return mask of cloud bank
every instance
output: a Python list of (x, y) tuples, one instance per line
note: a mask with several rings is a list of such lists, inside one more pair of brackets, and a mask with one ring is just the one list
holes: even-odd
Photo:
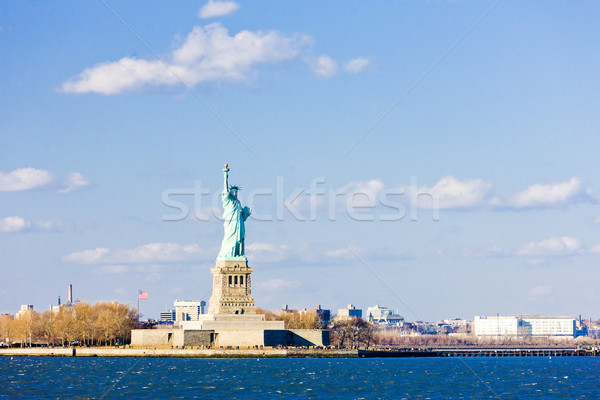
[[(262, 65), (277, 65), (293, 61), (305, 62), (317, 76), (328, 78), (338, 73), (338, 63), (325, 54), (317, 57), (311, 54), (313, 39), (306, 34), (286, 34), (276, 30), (264, 31), (254, 31), (244, 30), (232, 36), (221, 23), (216, 22), (203, 26), (195, 26), (181, 45), (163, 59), (151, 60), (125, 57), (113, 62), (104, 62), (86, 69), (78, 75), (63, 83), (59, 90), (65, 93), (95, 93), (110, 95), (152, 87), (195, 86), (199, 84), (213, 82), (243, 82), (256, 78), (258, 74), (258, 67)], [(211, 1), (200, 9), (199, 16), (205, 18), (230, 14), (239, 8), (238, 3)], [(352, 60), (345, 65), (345, 71), (354, 74), (363, 70), (369, 63), (367, 59), (359, 57)]]
[[(569, 181), (550, 184), (534, 184), (519, 192), (505, 198), (494, 193), (492, 185), (480, 179), (471, 179), (461, 180), (452, 176), (442, 177), (434, 186), (420, 186), (416, 194), (419, 206), (425, 208), (435, 207), (436, 201), (440, 209), (477, 209), (486, 208), (500, 210), (512, 210), (558, 208), (580, 203), (594, 203), (598, 202), (590, 189), (581, 178), (573, 177)], [(407, 192), (415, 188), (408, 188)]]
[(73, 253), (63, 257), (63, 261), (81, 264), (155, 264), (177, 262), (182, 262), (206, 259), (215, 255), (217, 250), (213, 249), (202, 249), (196, 244), (184, 245), (168, 242), (170, 243), (153, 243), (142, 245), (132, 249), (111, 250), (107, 248), (98, 248), (85, 250)]

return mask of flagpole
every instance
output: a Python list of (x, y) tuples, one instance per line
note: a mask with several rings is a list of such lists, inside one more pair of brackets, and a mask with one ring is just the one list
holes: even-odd
[(140, 310), (139, 291), (138, 289), (137, 304), (137, 321), (139, 325)]

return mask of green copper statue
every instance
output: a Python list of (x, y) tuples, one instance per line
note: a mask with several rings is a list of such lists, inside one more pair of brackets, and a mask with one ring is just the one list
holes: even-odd
[(240, 202), (237, 197), (237, 194), (240, 189), (237, 185), (229, 186), (228, 181), (228, 173), (229, 171), (228, 164), (225, 164), (224, 173), (224, 190), (222, 194), (222, 199), (224, 210), (223, 216), (224, 222), (224, 236), (219, 254), (217, 259), (231, 259), (240, 258), (245, 259), (245, 250), (244, 246), (245, 234), (245, 220), (250, 216), (251, 212), (250, 207), (242, 207)]

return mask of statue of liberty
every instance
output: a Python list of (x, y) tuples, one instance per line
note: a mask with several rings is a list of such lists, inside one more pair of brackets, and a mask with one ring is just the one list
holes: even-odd
[(241, 188), (235, 185), (229, 186), (228, 179), (229, 165), (225, 164), (224, 173), (224, 190), (222, 194), (224, 227), (224, 236), (219, 254), (218, 259), (245, 258), (245, 250), (244, 246), (245, 234), (245, 220), (250, 216), (251, 212), (250, 207), (242, 207), (240, 202), (237, 197), (238, 192)]

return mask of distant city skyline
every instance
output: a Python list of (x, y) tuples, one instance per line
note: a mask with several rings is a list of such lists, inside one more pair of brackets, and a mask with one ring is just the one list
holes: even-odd
[(141, 313), (156, 318), (177, 299), (208, 300), (212, 284), (211, 274), (223, 235), (220, 204), (213, 199), (222, 191), (222, 165), (229, 162), (231, 183), (243, 186), (238, 196), (254, 211), (246, 223), (246, 251), (252, 272), (255, 306), (273, 310), (286, 303), (295, 308), (385, 305), (409, 320), (431, 321), (480, 315), (579, 315), (599, 319), (598, 264), (600, 255), (599, 158), (600, 53), (598, 48), (600, 5), (595, 2), (562, 3), (465, 0), (374, 4), (363, 1), (349, 4), (214, 1), (172, 5), (154, 1), (79, 3), (74, 4), (9, 2), (0, 4), (0, 139), (0, 312), (16, 313), (24, 303), (43, 311), (73, 283), (75, 298), (90, 302), (115, 300), (136, 305), (138, 289), (149, 292)]

